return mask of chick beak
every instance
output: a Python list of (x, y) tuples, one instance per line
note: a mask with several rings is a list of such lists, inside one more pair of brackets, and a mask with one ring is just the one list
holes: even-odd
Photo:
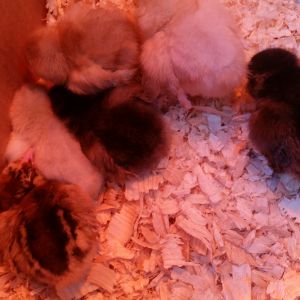
[(29, 150), (27, 150), (21, 159), (21, 163), (29, 163), (33, 161), (33, 155), (34, 157), (33, 150), (31, 147)]
[(40, 78), (36, 80), (36, 83), (39, 85), (44, 87), (48, 90), (50, 90), (54, 85), (52, 82), (45, 80), (41, 78)]

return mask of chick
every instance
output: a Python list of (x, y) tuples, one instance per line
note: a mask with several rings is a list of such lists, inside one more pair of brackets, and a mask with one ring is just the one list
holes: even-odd
[[(31, 178), (31, 189), (26, 184), (23, 189), (27, 191), (17, 202), (0, 213), (0, 258), (11, 270), (17, 274), (25, 276), (35, 281), (49, 285), (59, 289), (67, 288), (74, 284), (76, 286), (87, 274), (90, 268), (92, 260), (96, 253), (97, 234), (96, 230), (97, 224), (92, 201), (78, 186), (45, 179), (40, 174)], [(33, 174), (38, 174), (33, 164), (28, 162), (24, 163), (19, 163), (19, 167), (14, 172), (20, 180), (17, 184), (21, 187), (24, 181), (20, 179), (28, 179), (28, 170)], [(1, 181), (0, 190), (5, 189), (7, 184), (15, 183), (15, 176), (11, 176), (12, 182), (8, 180), (5, 184)], [(8, 177), (8, 173), (2, 173), (0, 178)], [(42, 177), (43, 180), (35, 180), (37, 176)], [(6, 202), (5, 198), (1, 197), (0, 202)], [(16, 197), (12, 190), (11, 198)], [(10, 165), (10, 170), (16, 167)]]
[(287, 103), (276, 101), (272, 99), (264, 99), (259, 101), (257, 109), (252, 115), (250, 119), (249, 128), (250, 129), (249, 136), (251, 140), (256, 147), (268, 160), (270, 167), (276, 172), (280, 173), (290, 171), (295, 173), (300, 177), (300, 111), (295, 109)]
[(258, 98), (267, 97), (279, 101), (285, 101), (296, 104), (300, 98), (300, 69), (297, 57), (292, 53), (284, 49), (278, 48), (268, 48), (254, 55), (248, 65), (248, 80), (247, 89), (251, 96)]
[(246, 71), (245, 59), (242, 42), (238, 35), (234, 23), (225, 8), (216, 0), (137, 0), (137, 17), (144, 43), (142, 44), (141, 63), (144, 76), (143, 80), (145, 88), (150, 95), (154, 97), (167, 93), (176, 97), (185, 108), (191, 108), (190, 96), (215, 97), (222, 97), (228, 95), (241, 83)]
[(37, 78), (41, 78), (53, 84), (66, 84), (71, 91), (81, 94), (93, 93), (99, 90), (123, 84), (129, 82), (134, 76), (138, 65), (139, 55), (139, 41), (136, 26), (123, 11), (114, 6), (110, 5), (94, 9), (81, 2), (74, 4), (67, 10), (65, 14), (55, 25), (42, 28), (36, 32), (29, 38), (26, 49), (26, 56), (29, 68)]
[(103, 184), (103, 178), (102, 173), (93, 166), (82, 151), (79, 143), (68, 131), (60, 120), (53, 114), (48, 96), (42, 88), (25, 85), (15, 93), (10, 111), (10, 116), (12, 124), (13, 130), (6, 152), (6, 158), (10, 161), (18, 160), (30, 148), (32, 148), (35, 156), (35, 164), (38, 170), (47, 178), (77, 184), (93, 198), (96, 198)]
[(257, 110), (251, 115), (249, 126), (250, 132), (249, 137), (258, 150), (267, 158), (270, 165), (275, 172), (292, 172), (300, 176), (300, 106), (300, 69), (298, 65), (297, 57), (289, 51), (279, 48), (272, 48), (261, 51), (253, 56), (248, 65), (248, 80), (247, 89), (250, 95), (257, 100)]
[(111, 169), (116, 172), (123, 171), (133, 173), (142, 173), (153, 169), (158, 163), (160, 159), (167, 154), (168, 148), (168, 136), (166, 126), (160, 114), (149, 105), (137, 98), (136, 94), (138, 89), (134, 86), (126, 86), (117, 88), (90, 96), (81, 96), (73, 93), (63, 86), (56, 86), (49, 91), (49, 95), (52, 105), (54, 111), (59, 118), (64, 121), (67, 126), (70, 130), (79, 140), (83, 149), (92, 162), (99, 167), (105, 165), (107, 170)]
[(32, 165), (32, 155), (29, 156), (28, 153), (32, 153), (30, 149), (24, 156), (21, 160), (12, 162), (5, 168), (3, 170), (0, 176), (0, 212), (5, 211), (9, 209), (13, 206), (19, 203), (24, 196), (30, 191), (34, 188), (36, 182), (42, 182), (43, 178)]
[(99, 139), (101, 143), (117, 165), (130, 172), (139, 174), (154, 169), (162, 157), (166, 156), (168, 152), (169, 140), (168, 131), (164, 122), (160, 114), (149, 105), (136, 98), (133, 98), (117, 105), (110, 105), (114, 102), (112, 93), (107, 99), (103, 112), (94, 129), (95, 134)]

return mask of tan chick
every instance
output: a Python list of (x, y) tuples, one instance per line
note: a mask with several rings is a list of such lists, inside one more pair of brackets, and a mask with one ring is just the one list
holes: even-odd
[(26, 52), (26, 56), (29, 68), (34, 75), (53, 84), (64, 84), (72, 91), (79, 94), (87, 94), (91, 93), (114, 86), (121, 85), (130, 81), (134, 76), (137, 70), (140, 50), (138, 36), (134, 22), (123, 11), (112, 5), (108, 5), (104, 7), (92, 8), (86, 4), (78, 2), (66, 10), (65, 14), (57, 23), (52, 26), (44, 27), (34, 33), (27, 43)]

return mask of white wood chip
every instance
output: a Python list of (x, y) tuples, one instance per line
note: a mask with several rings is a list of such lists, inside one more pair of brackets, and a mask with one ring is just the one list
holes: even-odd
[(179, 236), (174, 234), (169, 234), (165, 236), (165, 237), (160, 243), (162, 247), (161, 252), (164, 268), (168, 269), (174, 266), (179, 266), (179, 267), (183, 266), (187, 264), (183, 256), (182, 251), (182, 247), (183, 243)]
[(111, 269), (99, 263), (94, 263), (94, 264), (90, 273), (88, 277), (88, 281), (93, 284), (104, 289), (105, 290), (111, 293), (113, 292), (115, 283), (116, 283), (116, 273)]
[(211, 248), (212, 237), (210, 232), (209, 232), (205, 226), (198, 224), (193, 222), (193, 220), (190, 220), (181, 215), (176, 218), (176, 225), (187, 233), (194, 237), (198, 239), (206, 246), (209, 251)]
[(177, 282), (172, 286), (171, 293), (171, 299), (178, 300), (185, 300), (190, 298), (193, 294), (193, 290), (191, 286), (183, 283), (181, 282)]
[(107, 229), (106, 234), (106, 239), (108, 240), (113, 239), (119, 241), (123, 246), (130, 239), (133, 232), (133, 228), (137, 215), (137, 205), (134, 203), (129, 202), (124, 204), (120, 212), (115, 214), (112, 218)]
[(193, 172), (197, 177), (199, 186), (202, 191), (209, 199), (212, 203), (217, 203), (223, 199), (223, 189), (219, 182), (217, 182), (215, 178), (210, 174), (205, 174), (201, 167), (199, 165), (194, 168)]
[(288, 270), (284, 275), (282, 280), (278, 281), (274, 281), (270, 283), (267, 289), (268, 294), (270, 294), (273, 299), (295, 300), (296, 298), (300, 296), (300, 273), (290, 270)]
[(253, 266), (256, 265), (255, 259), (247, 252), (243, 249), (231, 243), (227, 242), (225, 242), (225, 247), (227, 256), (229, 261), (234, 264), (240, 265), (244, 264), (248, 264)]
[(166, 227), (164, 222), (162, 213), (161, 212), (159, 207), (155, 206), (154, 206), (152, 214), (152, 220), (154, 229), (157, 235), (161, 237), (164, 237), (167, 233)]
[(240, 300), (252, 300), (251, 293), (251, 269), (249, 265), (246, 264), (238, 266), (232, 265), (232, 276), (226, 273), (223, 274), (222, 279), (222, 283), (225, 299)]

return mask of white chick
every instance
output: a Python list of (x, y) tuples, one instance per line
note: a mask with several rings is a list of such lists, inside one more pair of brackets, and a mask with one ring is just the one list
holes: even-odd
[(10, 116), (13, 128), (13, 132), (6, 151), (6, 158), (10, 161), (20, 159), (29, 148), (33, 149), (35, 165), (46, 178), (77, 184), (93, 198), (97, 197), (103, 183), (103, 177), (100, 171), (99, 173), (82, 152), (79, 142), (71, 135), (60, 120), (53, 114), (48, 96), (42, 88), (25, 85), (19, 89), (14, 96), (10, 112)]
[(178, 98), (179, 102), (187, 109), (191, 106), (189, 96), (216, 97), (223, 97), (231, 93), (241, 83), (246, 71), (246, 66), (242, 43), (233, 21), (225, 8), (216, 0), (137, 0), (137, 12), (138, 22), (144, 42), (142, 46), (141, 62), (144, 75), (143, 82), (148, 93), (156, 97), (167, 92)]
[(43, 28), (34, 33), (28, 41), (26, 49), (26, 56), (29, 68), (35, 76), (53, 84), (64, 84), (72, 91), (79, 94), (87, 94), (91, 93), (114, 86), (121, 85), (130, 81), (135, 75), (138, 64), (140, 50), (136, 26), (123, 11), (114, 6), (110, 5), (94, 9), (82, 2), (78, 2), (70, 7), (65, 14), (55, 25)]

